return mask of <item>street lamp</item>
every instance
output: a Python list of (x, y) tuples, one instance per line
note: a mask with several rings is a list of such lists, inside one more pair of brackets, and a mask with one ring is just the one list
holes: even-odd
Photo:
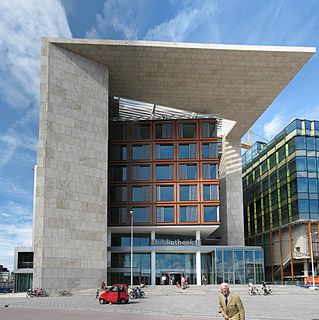
[(131, 230), (131, 288), (133, 288), (133, 212), (131, 209), (130, 214)]
[(312, 231), (311, 228), (309, 233), (310, 243), (310, 255), (311, 259), (312, 275), (312, 289), (315, 290), (317, 289), (315, 285), (314, 270), (314, 258), (313, 254), (312, 237)]

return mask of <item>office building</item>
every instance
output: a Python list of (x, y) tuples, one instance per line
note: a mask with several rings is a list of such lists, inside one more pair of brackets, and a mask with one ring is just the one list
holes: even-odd
[(318, 238), (319, 224), (318, 192), (319, 152), (319, 121), (313, 121), (296, 119), (280, 132), (272, 141), (267, 144), (259, 142), (250, 150), (243, 155), (243, 181), (244, 203), (245, 234), (246, 244), (262, 246), (264, 250), (266, 277), (268, 281), (302, 280), (312, 274), (312, 256), (313, 258), (313, 271), (318, 275), (319, 261), (319, 242)]

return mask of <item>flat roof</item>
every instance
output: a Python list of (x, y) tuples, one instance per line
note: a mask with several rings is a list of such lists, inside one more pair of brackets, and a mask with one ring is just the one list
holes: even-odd
[(190, 43), (133, 41), (45, 38), (46, 41), (108, 66), (109, 70), (109, 91), (111, 97), (115, 96), (198, 113), (221, 115), (225, 119), (237, 121), (230, 135), (234, 137), (242, 137), (316, 51), (314, 47), (249, 46), (243, 45), (225, 45)]

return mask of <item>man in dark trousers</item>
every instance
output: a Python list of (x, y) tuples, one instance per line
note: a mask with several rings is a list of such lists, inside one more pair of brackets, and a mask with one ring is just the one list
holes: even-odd
[(234, 293), (231, 293), (229, 287), (227, 283), (223, 283), (220, 285), (219, 306), (220, 312), (221, 312), (225, 320), (245, 320), (245, 314), (243, 305), (239, 296)]

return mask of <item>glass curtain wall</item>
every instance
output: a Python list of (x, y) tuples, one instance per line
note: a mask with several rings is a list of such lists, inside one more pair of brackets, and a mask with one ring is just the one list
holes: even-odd
[(261, 248), (248, 249), (246, 248), (217, 248), (212, 253), (211, 257), (212, 263), (211, 272), (209, 272), (209, 283), (214, 284), (219, 284), (223, 282), (227, 282), (231, 284), (242, 284), (251, 282), (254, 283), (261, 283), (264, 281), (263, 258), (263, 253)]
[(310, 219), (315, 220), (319, 219), (318, 187), (319, 173), (319, 131), (315, 128), (319, 128), (319, 122), (315, 121), (301, 120), (297, 119), (289, 125), (270, 142), (267, 146), (263, 148), (255, 158), (247, 162), (247, 157), (243, 155), (243, 181), (244, 203), (245, 235), (248, 244), (256, 245), (255, 238), (258, 234), (264, 233), (275, 228), (300, 219)]

